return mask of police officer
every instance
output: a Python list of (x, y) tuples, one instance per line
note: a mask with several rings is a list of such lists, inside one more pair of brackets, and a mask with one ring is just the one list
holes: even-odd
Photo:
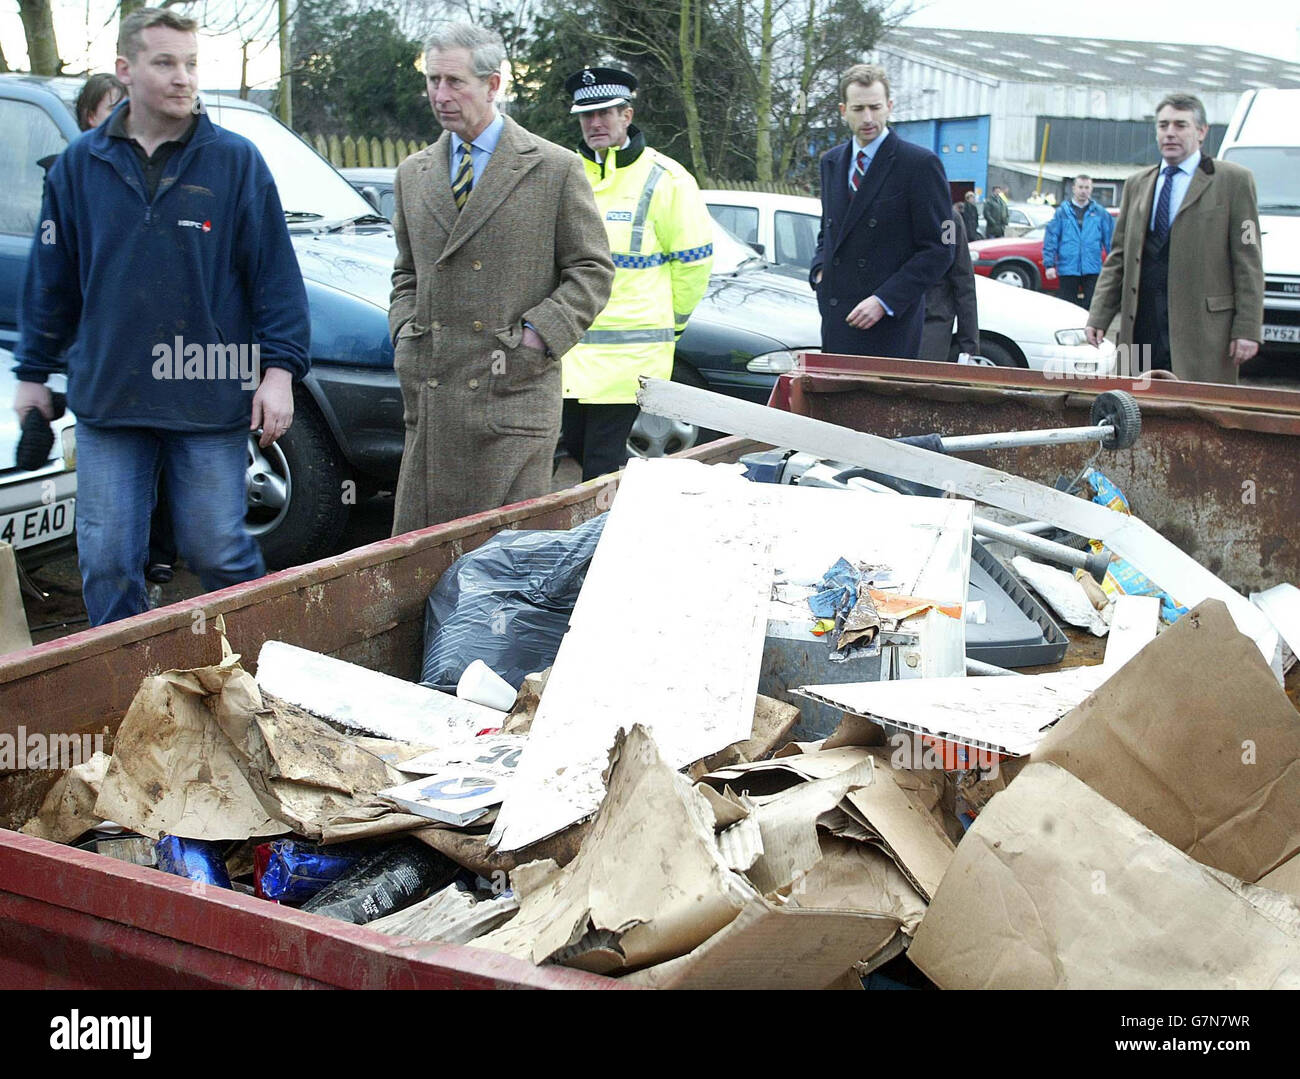
[(672, 375), (675, 341), (707, 288), (712, 260), (712, 222), (695, 180), (680, 163), (647, 146), (642, 132), (632, 123), (636, 78), (623, 70), (588, 67), (568, 77), (565, 85), (582, 128), (583, 142), (578, 148), (606, 230), (616, 271), (610, 301), (576, 346), (563, 356), (563, 447), (582, 467), (584, 480), (615, 471), (627, 462), (626, 442), (637, 413), (638, 375), (669, 379)]

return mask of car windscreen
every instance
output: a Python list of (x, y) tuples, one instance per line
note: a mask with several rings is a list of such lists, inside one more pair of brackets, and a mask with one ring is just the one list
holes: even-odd
[(734, 273), (743, 266), (771, 266), (768, 261), (757, 254), (753, 248), (739, 239), (714, 219), (714, 243), (712, 273), (717, 274)]
[(1253, 173), (1257, 191), (1258, 211), (1262, 213), (1300, 216), (1300, 147), (1234, 147), (1224, 152), (1223, 158), (1246, 168)]
[(214, 104), (207, 107), (213, 123), (242, 135), (254, 143), (265, 160), (275, 180), (281, 203), (291, 224), (315, 225), (349, 219), (375, 213), (368, 202), (318, 154), (270, 114), (264, 111), (241, 108), (227, 108)]

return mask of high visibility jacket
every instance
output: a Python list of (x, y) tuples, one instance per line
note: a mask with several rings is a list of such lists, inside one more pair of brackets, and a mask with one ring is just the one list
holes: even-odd
[(579, 149), (606, 231), (616, 272), (609, 302), (575, 347), (562, 360), (563, 395), (589, 404), (634, 404), (640, 375), (671, 379), (675, 341), (707, 288), (712, 261), (713, 223), (694, 179), (680, 163), (646, 146), (643, 135), (632, 126), (628, 148), (607, 151), (602, 164), (585, 145)]

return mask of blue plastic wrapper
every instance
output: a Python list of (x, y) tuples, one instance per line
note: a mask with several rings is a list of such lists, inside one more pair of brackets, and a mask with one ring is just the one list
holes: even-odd
[[(1113, 559), (1109, 566), (1102, 587), (1107, 593), (1140, 596), (1154, 596), (1160, 600), (1160, 619), (1170, 625), (1188, 612), (1188, 608), (1179, 604), (1176, 600), (1124, 559)], [(1130, 514), (1131, 508), (1122, 490), (1097, 469), (1089, 468), (1084, 474), (1084, 480), (1094, 492), (1092, 501), (1118, 512)], [(1099, 546), (1094, 541), (1094, 550)]]
[(809, 606), (813, 614), (819, 618), (833, 618), (839, 613), (849, 611), (857, 599), (859, 582), (862, 575), (842, 556), (824, 575), (822, 581), (824, 587), (808, 599)]
[(231, 883), (222, 853), (225, 843), (165, 835), (158, 840), (155, 848), (157, 868), (166, 872), (217, 887), (231, 889)]
[(297, 840), (286, 839), (272, 841), (269, 845), (269, 858), (257, 884), (263, 898), (295, 902), (306, 901), (352, 869), (365, 855), (364, 851), (350, 844), (328, 846)]
[(453, 694), (466, 667), (477, 658), (517, 690), (527, 674), (552, 666), (607, 517), (603, 514), (569, 530), (502, 531), (475, 550), (461, 557), (443, 574), (427, 600), (424, 629), (425, 649), (420, 683)]

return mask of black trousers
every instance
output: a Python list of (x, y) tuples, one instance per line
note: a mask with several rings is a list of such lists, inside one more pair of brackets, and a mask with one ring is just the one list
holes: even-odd
[(573, 460), (581, 465), (584, 481), (619, 470), (628, 460), (626, 442), (639, 411), (637, 404), (583, 404), (574, 399), (565, 399), (563, 403), (561, 441), (565, 450)]
[[(1058, 292), (1059, 298), (1078, 304), (1086, 310), (1090, 307), (1099, 274), (1070, 275), (1058, 274), (1059, 283)], [(1078, 297), (1082, 290), (1082, 300)]]

